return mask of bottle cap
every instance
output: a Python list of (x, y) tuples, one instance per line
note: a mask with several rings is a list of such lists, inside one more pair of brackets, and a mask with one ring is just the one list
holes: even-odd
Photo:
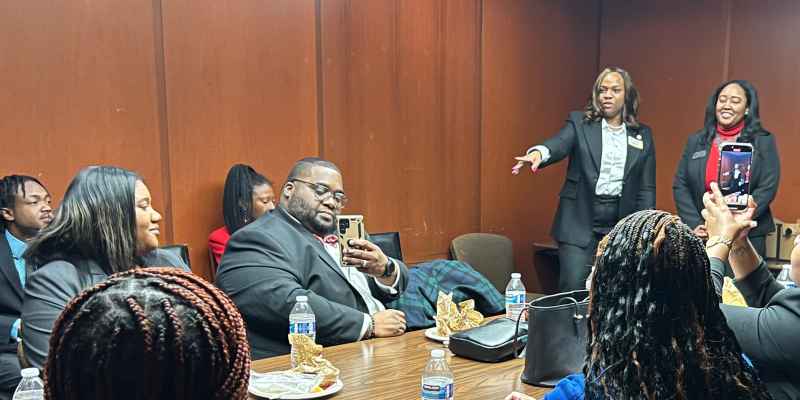
[(301, 296), (296, 296), (296, 301), (299, 302), (306, 302), (308, 301), (308, 297), (304, 295), (299, 295)]
[(521, 278), (521, 274), (519, 273), (512, 273), (511, 276), (512, 279), (519, 279)]
[(29, 378), (38, 377), (39, 375), (39, 370), (36, 368), (26, 368), (21, 370), (21, 376), (24, 378)]
[(445, 355), (444, 350), (440, 349), (435, 349), (431, 351), (431, 357), (434, 358), (444, 358)]

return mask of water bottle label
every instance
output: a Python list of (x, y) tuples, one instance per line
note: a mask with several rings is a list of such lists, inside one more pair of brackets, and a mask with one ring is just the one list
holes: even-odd
[(452, 400), (454, 395), (453, 390), (453, 383), (444, 384), (428, 383), (423, 383), (421, 396), (422, 400)]
[(316, 322), (298, 322), (296, 323), (291, 323), (289, 326), (289, 333), (313, 335), (316, 333)]
[(507, 293), (505, 297), (505, 303), (508, 304), (516, 304), (525, 303), (526, 299), (526, 296), (524, 292), (522, 293)]
[[(511, 319), (516, 320), (520, 313), (524, 310), (526, 301), (526, 296), (525, 292), (507, 292), (505, 301), (506, 305), (506, 317)], [(524, 321), (525, 317), (520, 320)]]

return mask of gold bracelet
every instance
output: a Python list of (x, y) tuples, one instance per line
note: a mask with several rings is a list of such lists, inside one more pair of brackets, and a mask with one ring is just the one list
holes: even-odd
[(734, 239), (726, 239), (720, 236), (711, 236), (705, 246), (707, 250), (717, 245), (722, 244), (729, 248), (729, 252), (732, 248), (732, 244), (734, 241)]

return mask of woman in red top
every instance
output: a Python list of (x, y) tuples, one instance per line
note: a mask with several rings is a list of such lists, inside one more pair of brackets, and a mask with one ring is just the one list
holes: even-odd
[(209, 237), (209, 249), (215, 262), (215, 266), (219, 264), (226, 245), (231, 235), (240, 228), (254, 221), (263, 215), (272, 211), (275, 207), (275, 197), (272, 182), (248, 165), (236, 164), (229, 171), (225, 182), (223, 200), (223, 214), (225, 225), (212, 232)]
[(752, 144), (754, 148), (751, 168), (740, 170), (749, 184), (750, 192), (758, 206), (753, 217), (759, 225), (750, 231), (749, 236), (751, 242), (759, 254), (764, 257), (766, 250), (765, 236), (774, 229), (770, 205), (777, 192), (780, 175), (780, 163), (774, 136), (762, 127), (759, 115), (759, 102), (756, 90), (748, 81), (734, 80), (725, 83), (716, 89), (709, 99), (705, 114), (705, 127), (689, 137), (673, 182), (673, 193), (680, 219), (692, 228), (699, 237), (706, 238), (705, 224), (699, 212), (704, 208), (702, 201), (703, 192), (710, 191), (710, 182), (717, 181), (719, 157), (719, 144), (725, 142), (744, 142)]

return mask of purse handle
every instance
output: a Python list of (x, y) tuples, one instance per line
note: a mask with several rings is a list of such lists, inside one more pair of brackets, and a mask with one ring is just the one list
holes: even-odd
[(535, 300), (534, 300), (529, 303), (526, 303), (524, 307), (516, 318), (516, 322), (514, 336), (512, 343), (513, 354), (515, 359), (519, 357), (517, 342), (518, 342), (519, 327), (522, 315), (531, 308), (532, 304)]
[[(533, 303), (537, 300), (533, 300), (532, 302), (526, 303), (523, 309), (517, 317), (516, 321), (514, 337), (512, 344), (513, 353), (515, 358), (519, 357), (517, 342), (518, 342), (519, 327), (522, 315), (524, 311), (530, 310), (533, 306)], [(586, 318), (578, 312), (578, 307), (579, 303), (574, 297), (568, 296), (559, 299), (556, 305), (557, 306), (564, 304), (564, 300), (570, 300), (574, 307), (574, 312), (573, 317), (576, 322)], [(530, 330), (529, 328), (528, 334), (530, 334)]]

